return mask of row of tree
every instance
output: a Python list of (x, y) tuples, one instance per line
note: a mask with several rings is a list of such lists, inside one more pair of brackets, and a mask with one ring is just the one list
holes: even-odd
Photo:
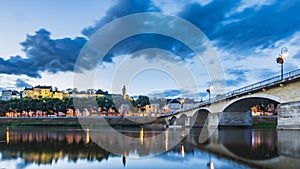
[(86, 109), (92, 109), (97, 110), (99, 107), (102, 110), (107, 110), (111, 108), (116, 112), (118, 112), (118, 108), (123, 104), (131, 104), (135, 108), (140, 108), (150, 104), (148, 96), (139, 96), (137, 100), (131, 99), (124, 100), (123, 96), (113, 96), (109, 95), (104, 97), (82, 98), (65, 98), (61, 100), (59, 99), (46, 98), (34, 99), (30, 98), (26, 98), (11, 100), (6, 101), (0, 100), (0, 116), (5, 116), (7, 112), (17, 112), (22, 114), (23, 111), (28, 111), (26, 112), (33, 111), (33, 112), (40, 111), (47, 112), (47, 115), (52, 115), (58, 112), (66, 113), (70, 109), (74, 109), (72, 110), (78, 109), (82, 111)]

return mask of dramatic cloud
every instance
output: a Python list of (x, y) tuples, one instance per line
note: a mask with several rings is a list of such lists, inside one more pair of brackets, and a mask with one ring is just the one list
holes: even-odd
[[(217, 0), (201, 3), (194, 1), (190, 1), (182, 8), (177, 9), (182, 10), (175, 14), (183, 18), (192, 23), (204, 32), (212, 42), (215, 47), (227, 55), (220, 56), (223, 61), (230, 64), (224, 66), (227, 77), (226, 85), (231, 87), (240, 85), (248, 81), (247, 76), (250, 72), (255, 72), (260, 79), (264, 79), (279, 74), (270, 68), (259, 67), (252, 70), (244, 64), (241, 68), (235, 69), (233, 64), (243, 59), (247, 58), (262, 57), (261, 53), (266, 49), (271, 50), (286, 43), (291, 37), (295, 37), (300, 29), (300, 17), (297, 17), (300, 9), (300, 1), (288, 0), (274, 0), (270, 1), (266, 0), (259, 1), (259, 0), (250, 1), (246, 0), (229, 0), (225, 1)], [(44, 29), (40, 29), (33, 35), (28, 35), (25, 41), (21, 43), (26, 56), (13, 56), (6, 60), (0, 57), (0, 74), (26, 75), (30, 77), (37, 78), (41, 78), (41, 72), (47, 72), (52, 73), (73, 71), (75, 62), (80, 51), (89, 38), (100, 28), (106, 24), (121, 17), (135, 13), (148, 12), (159, 12), (162, 10), (157, 6), (150, 0), (120, 0), (106, 12), (106, 15), (92, 25), (83, 29), (82, 33), (85, 37), (54, 39), (50, 38), (50, 32)], [(130, 54), (139, 50), (149, 48), (158, 48), (169, 51), (180, 57), (184, 61), (194, 56), (191, 50), (179, 41), (166, 36), (151, 34), (142, 34), (133, 36), (123, 40), (114, 46), (105, 57), (103, 61), (107, 63), (113, 62), (113, 58), (119, 55)], [(298, 68), (296, 66), (285, 62), (285, 71)], [(295, 60), (300, 59), (300, 51), (295, 51), (295, 54), (291, 57)], [(95, 69), (89, 64), (83, 65), (83, 71)], [(175, 96), (179, 94), (171, 90), (164, 93), (169, 96)], [(26, 82), (19, 79), (16, 86), (24, 86)], [(176, 1), (163, 4), (165, 8), (170, 4), (172, 6)], [(298, 46), (298, 41), (296, 38), (296, 45), (293, 46)], [(154, 59), (151, 56), (146, 59)], [(183, 29), (178, 26), (178, 30)]]
[(238, 6), (239, 2), (240, 1), (234, 0), (221, 1), (217, 0), (203, 6), (201, 4), (197, 3), (188, 4), (184, 7), (182, 11), (178, 13), (178, 17), (179, 16), (187, 20), (192, 23), (198, 27), (210, 38), (214, 38), (214, 35), (222, 25), (221, 26), (222, 22), (226, 19), (226, 14)]
[[(152, 48), (158, 48), (173, 52), (176, 56), (181, 56), (182, 61), (194, 55), (191, 55), (192, 51), (181, 42), (172, 38), (166, 36), (154, 34), (139, 34), (128, 38), (121, 41), (113, 47), (105, 57), (103, 61), (112, 62), (113, 56), (121, 55), (130, 54), (143, 49)], [(156, 6), (149, 0), (142, 0), (144, 1), (137, 0), (133, 0), (129, 1), (119, 0), (117, 4), (110, 9), (106, 14), (106, 16), (96, 22), (95, 25), (87, 27), (88, 28), (83, 29), (82, 34), (89, 37), (99, 29), (106, 24), (116, 19), (132, 14), (144, 12), (160, 12), (160, 9)], [(153, 59), (152, 55), (149, 59)], [(159, 59), (164, 59), (163, 57)]]
[[(280, 40), (289, 38), (300, 29), (300, 17), (294, 17), (300, 8), (300, 2), (292, 1), (260, 1), (250, 2), (243, 0), (232, 0), (224, 1), (217, 0), (202, 4), (197, 2), (187, 3), (184, 7), (177, 15), (192, 23), (201, 29), (213, 42), (215, 46), (232, 53), (235, 53), (231, 59), (241, 59), (245, 57), (259, 56), (258, 53), (265, 48), (274, 48), (274, 44)], [(150, 48), (159, 48), (170, 51), (179, 56), (183, 60), (194, 56), (191, 51), (181, 43), (170, 38), (162, 36), (149, 34), (151, 35), (138, 35), (125, 39), (112, 48), (106, 57), (107, 61), (117, 55), (129, 54), (141, 49)], [(108, 11), (105, 17), (95, 23), (95, 25), (86, 28), (81, 32), (88, 37), (104, 25), (120, 17), (139, 12), (148, 12), (159, 11), (161, 10), (148, 0), (146, 1), (120, 1)], [(180, 27), (176, 29), (182, 29)]]
[[(126, 39), (120, 42), (111, 49), (105, 57), (104, 59), (107, 60), (111, 60), (114, 56), (127, 54), (131, 54), (137, 51), (150, 48), (157, 48), (172, 52), (174, 55), (179, 56), (182, 61), (186, 60), (193, 57), (194, 55), (193, 51), (191, 49), (181, 42), (177, 40), (170, 37), (161, 35), (153, 34), (139, 34), (134, 36), (133, 36)], [(149, 60), (158, 59), (156, 58), (160, 59), (172, 61), (178, 61), (178, 59), (176, 58), (172, 58), (166, 57), (161, 55), (161, 53), (159, 53), (154, 55), (148, 56), (150, 55), (144, 55), (145, 58)], [(138, 56), (132, 55), (134, 56), (132, 57), (140, 57)]]
[(300, 9), (300, 2), (291, 0), (285, 1), (281, 1), (279, 0), (271, 4), (271, 3), (260, 4), (259, 8), (249, 8), (255, 6), (252, 4), (246, 4), (236, 0), (222, 1), (217, 0), (203, 6), (197, 3), (187, 5), (179, 14), (179, 16), (183, 17), (197, 26), (212, 40), (214, 40), (217, 46), (240, 54), (244, 54), (244, 56), (248, 56), (247, 54), (257, 47), (265, 48), (268, 47), (272, 47), (276, 41), (291, 37), (294, 33), (300, 29), (300, 18), (296, 17), (298, 12)]
[(100, 28), (106, 24), (114, 20), (124, 16), (136, 13), (147, 12), (158, 12), (161, 10), (153, 4), (151, 0), (119, 0), (115, 6), (108, 10), (105, 17), (95, 23), (95, 25), (87, 27), (88, 28), (83, 29), (82, 34), (88, 37), (89, 37), (94, 33)]
[(83, 46), (86, 42), (86, 39), (82, 37), (77, 37), (74, 39), (67, 38), (59, 39), (50, 39), (50, 32), (44, 29), (39, 29), (41, 30), (36, 31), (35, 35), (27, 35), (27, 39), (21, 43), (23, 50), (26, 54), (26, 59), (18, 56), (11, 57), (7, 60), (0, 58), (0, 73), (7, 74), (11, 74), (20, 75), (24, 74), (30, 77), (40, 78), (40, 72), (45, 72), (56, 73), (60, 71), (64, 72), (69, 71), (73, 71), (75, 62), (80, 51)]
[(220, 45), (227, 48), (235, 48), (235, 52), (241, 49), (253, 49), (260, 46), (262, 48), (272, 47), (278, 40), (289, 38), (297, 31), (300, 29), (300, 18), (296, 17), (298, 12), (300, 8), (300, 1), (278, 1), (271, 5), (261, 7), (260, 10), (248, 9), (236, 14), (232, 16), (232, 19), (239, 19), (240, 21), (231, 23), (226, 25), (217, 32), (215, 36), (218, 40)]

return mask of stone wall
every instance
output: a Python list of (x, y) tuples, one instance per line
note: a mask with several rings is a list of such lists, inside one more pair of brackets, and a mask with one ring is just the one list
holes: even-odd
[(298, 102), (292, 102), (286, 103), (279, 105), (278, 112), (278, 124), (277, 129), (300, 129), (300, 101), (296, 101)]
[(246, 113), (240, 112), (224, 112), (221, 114), (221, 118), (219, 124), (220, 127), (224, 126), (229, 127), (251, 127), (252, 125), (252, 119), (251, 112), (244, 112)]

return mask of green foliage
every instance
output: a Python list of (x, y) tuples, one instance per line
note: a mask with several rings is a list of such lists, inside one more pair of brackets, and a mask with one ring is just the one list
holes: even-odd
[(103, 97), (81, 98), (65, 98), (62, 100), (58, 99), (44, 98), (35, 99), (29, 98), (25, 98), (14, 100), (4, 101), (0, 100), (0, 116), (5, 116), (5, 112), (17, 112), (22, 113), (23, 110), (28, 112), (29, 111), (33, 111), (35, 112), (39, 110), (47, 113), (47, 115), (53, 115), (54, 113), (61, 112), (66, 113), (69, 108), (75, 110), (75, 108), (81, 111), (85, 109), (97, 109), (99, 106), (103, 110), (107, 110), (111, 108), (118, 112), (117, 108), (124, 104), (132, 104), (136, 108), (142, 108), (145, 106), (150, 104), (149, 98), (146, 96), (139, 96), (137, 100), (129, 99), (124, 100), (122, 96), (116, 95), (114, 96), (110, 95), (106, 95)]
[(54, 112), (62, 112), (66, 113), (67, 109), (69, 108), (74, 109), (73, 103), (73, 99), (71, 98), (66, 98), (62, 100), (56, 99), (45, 98), (37, 99), (27, 98), (24, 98), (20, 99), (5, 101), (0, 100), (0, 116), (5, 116), (5, 113), (8, 112), (14, 111), (15, 112), (20, 112), (20, 114), (23, 110), (26, 111), (35, 111), (39, 110), (47, 112), (48, 115), (54, 114)]
[(150, 102), (149, 97), (140, 95), (136, 101), (135, 100), (135, 104), (138, 106), (136, 107), (143, 107), (147, 105), (150, 105)]

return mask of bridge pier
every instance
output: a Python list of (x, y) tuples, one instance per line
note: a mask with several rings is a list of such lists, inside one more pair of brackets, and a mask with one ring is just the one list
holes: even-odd
[(190, 122), (190, 118), (192, 117), (187, 116), (189, 117), (185, 118), (185, 126), (190, 126), (191, 125)]
[(207, 117), (207, 123), (208, 127), (215, 128), (217, 128), (219, 124), (220, 113), (209, 113)]
[(277, 129), (295, 129), (300, 130), (300, 101), (295, 101), (297, 102), (291, 102), (280, 104), (278, 108), (278, 121)]

